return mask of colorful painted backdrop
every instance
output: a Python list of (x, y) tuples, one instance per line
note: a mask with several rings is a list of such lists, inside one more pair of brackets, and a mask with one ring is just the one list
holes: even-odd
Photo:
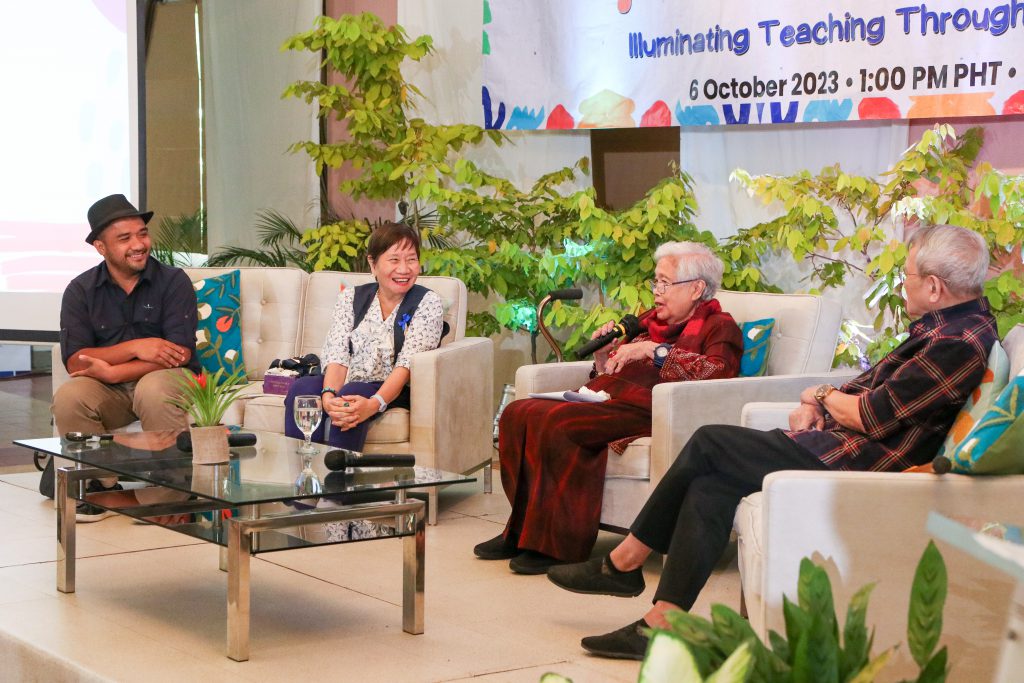
[(832, 0), (765, 0), (758, 2), (695, 3), (678, 0), (483, 0), (483, 119), (488, 128), (539, 129), (780, 123), (1024, 114), (1024, 1), (936, 0), (918, 4), (871, 0), (843, 4)]

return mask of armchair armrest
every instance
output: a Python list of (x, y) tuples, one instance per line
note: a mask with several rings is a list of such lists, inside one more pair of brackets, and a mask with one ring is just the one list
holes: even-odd
[(52, 368), (51, 372), (52, 390), (52, 394), (56, 393), (57, 389), (65, 382), (69, 379), (69, 374), (63, 362), (62, 356), (60, 348), (60, 344), (54, 344), (51, 348), (51, 356)]
[(653, 392), (653, 414), (651, 456), (651, 482), (652, 488), (661, 479), (684, 445), (698, 428), (706, 424), (740, 425), (743, 406), (751, 402), (776, 401), (797, 401), (802, 390), (809, 386), (826, 382), (841, 383), (859, 374), (852, 371), (827, 373), (801, 374), (668, 383), (657, 385)]
[[(837, 606), (847, 604), (856, 590), (869, 583), (877, 582), (871, 597), (871, 622), (877, 626), (876, 643), (904, 642), (910, 588), (918, 561), (929, 539), (925, 524), (930, 511), (987, 522), (1022, 523), (1024, 516), (1019, 501), (1024, 491), (1024, 475), (982, 476), (820, 471), (782, 471), (766, 476), (763, 486), (761, 544), (764, 565), (759, 586), (748, 592), (761, 594), (761, 620), (763, 630), (784, 628), (782, 595), (796, 596), (800, 557), (810, 557), (826, 568), (831, 579)], [(949, 579), (943, 642), (950, 645), (950, 660), (973, 680), (991, 680), (1014, 581), (1006, 575), (985, 566), (967, 554), (939, 542)], [(893, 676), (916, 676), (916, 669), (903, 647), (892, 660)]]
[(588, 381), (592, 365), (590, 361), (567, 362), (530, 365), (522, 366), (517, 370), (515, 379), (516, 391), (516, 399), (522, 399), (527, 398), (529, 393), (539, 393), (563, 390), (576, 390)]
[(491, 430), (493, 417), (493, 352), (491, 339), (474, 337), (460, 339), (437, 349), (416, 354), (412, 357), (411, 374), (410, 448), (417, 457), (417, 464), (458, 473), (468, 472), (490, 461), (492, 454)]
[(788, 415), (799, 406), (799, 402), (753, 402), (745, 405), (741, 411), (740, 426), (766, 431), (778, 428), (784, 429), (788, 428)]

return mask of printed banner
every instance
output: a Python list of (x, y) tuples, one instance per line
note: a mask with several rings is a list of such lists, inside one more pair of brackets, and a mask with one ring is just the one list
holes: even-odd
[(946, 0), (915, 4), (877, 0), (840, 3), (835, 0), (784, 0), (695, 2), (669, 0), (483, 0), (483, 122), (488, 128), (547, 129), (817, 122), (855, 120), (1007, 115), (1024, 113), (1024, 0), (982, 2)]

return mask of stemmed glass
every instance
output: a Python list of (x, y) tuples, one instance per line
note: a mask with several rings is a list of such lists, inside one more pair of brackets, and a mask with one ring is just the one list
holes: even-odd
[(303, 467), (296, 481), (296, 485), (301, 492), (314, 494), (322, 491), (322, 485), (317, 475), (311, 466), (312, 457), (319, 452), (311, 443), (312, 434), (319, 426), (323, 417), (321, 397), (313, 395), (296, 396), (294, 407), (294, 417), (296, 425), (304, 435), (304, 444), (297, 449), (297, 453), (301, 455)]
[(317, 450), (311, 443), (312, 435), (321, 423), (323, 415), (321, 397), (314, 395), (301, 395), (296, 397), (294, 405), (294, 419), (297, 426), (304, 436), (304, 443), (297, 452), (302, 453), (317, 454)]

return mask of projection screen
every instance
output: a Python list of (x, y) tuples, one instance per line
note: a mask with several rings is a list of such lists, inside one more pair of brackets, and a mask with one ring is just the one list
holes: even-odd
[(63, 0), (59, 3), (23, 2), (6, 4), (0, 31), (0, 89), (9, 96), (0, 112), (0, 138), (5, 159), (0, 168), (0, 341), (52, 342), (57, 340), (60, 298), (65, 286), (75, 276), (100, 261), (95, 249), (85, 243), (87, 207), (98, 198), (118, 191), (139, 202), (139, 98), (137, 18), (135, 0)]

